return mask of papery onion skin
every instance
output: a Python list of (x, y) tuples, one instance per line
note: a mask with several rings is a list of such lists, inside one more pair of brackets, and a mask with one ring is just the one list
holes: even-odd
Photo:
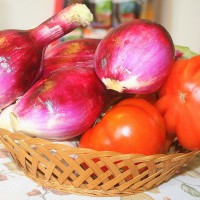
[(81, 134), (91, 127), (99, 116), (106, 103), (108, 97), (106, 88), (98, 78), (93, 68), (85, 67), (68, 67), (70, 68), (61, 69), (54, 72), (47, 78), (39, 80), (16, 104), (11, 115), (11, 120), (14, 131), (20, 131), (29, 135), (49, 139), (62, 140), (71, 138)]
[(95, 58), (95, 69), (98, 76), (106, 86), (109, 89), (117, 90), (119, 92), (132, 93), (139, 94), (152, 93), (160, 88), (170, 71), (172, 63), (174, 62), (174, 56), (175, 52), (172, 38), (165, 28), (160, 25), (149, 20), (141, 19), (137, 19), (120, 25), (116, 28), (112, 29), (101, 41), (96, 51)]
[(80, 26), (84, 26), (88, 25), (93, 18), (91, 13), (87, 7), (83, 4), (75, 4), (64, 9), (41, 24), (35, 28), (30, 30), (6, 30), (0, 31), (0, 110), (15, 102), (17, 98), (25, 93), (41, 76), (43, 71), (41, 63), (43, 56), (44, 51), (47, 45), (59, 38), (70, 32)]

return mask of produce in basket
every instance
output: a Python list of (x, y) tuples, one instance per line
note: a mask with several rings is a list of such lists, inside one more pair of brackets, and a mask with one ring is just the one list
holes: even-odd
[(76, 28), (80, 26), (85, 26), (89, 24), (92, 20), (92, 15), (88, 8), (83, 4), (75, 4), (68, 7), (61, 11), (57, 14), (44, 22), (37, 27), (33, 29), (25, 31), (23, 30), (8, 30), (0, 31), (0, 97), (0, 110), (4, 108), (14, 102), (17, 98), (25, 93), (34, 83), (41, 76), (42, 72), (41, 62), (45, 48), (49, 44), (64, 35), (70, 32)]
[(170, 35), (162, 26), (149, 20), (139, 19), (124, 23), (113, 29), (102, 39), (96, 51), (95, 58), (95, 69), (98, 76), (106, 86), (108, 89), (112, 89), (121, 92), (133, 93), (138, 94), (155, 92), (163, 83), (170, 71), (174, 58), (174, 46)]
[(14, 130), (23, 132), (32, 136), (37, 136), (42, 138), (62, 140), (74, 137), (81, 134), (91, 127), (99, 116), (103, 108), (109, 101), (108, 92), (103, 84), (96, 75), (93, 68), (87, 67), (67, 67), (69, 68), (60, 69), (53, 72), (46, 78), (41, 79), (24, 94), (15, 105), (12, 113), (11, 114), (11, 122)]
[[(47, 67), (44, 76), (39, 80), (18, 100), (12, 109), (11, 118), (13, 131), (21, 131), (14, 134), (4, 130), (0, 130), (0, 139), (11, 153), (14, 160), (27, 175), (43, 186), (62, 191), (99, 196), (112, 196), (131, 195), (154, 187), (169, 179), (198, 152), (178, 153), (167, 155), (161, 154), (165, 151), (166, 133), (165, 121), (169, 131), (171, 123), (166, 122), (166, 112), (171, 112), (175, 127), (179, 121), (185, 125), (180, 129), (179, 138), (181, 142), (184, 135), (182, 130), (186, 131), (186, 142), (181, 143), (196, 145), (195, 140), (199, 141), (199, 128), (197, 123), (198, 115), (196, 120), (193, 110), (199, 109), (198, 99), (200, 99), (198, 91), (198, 78), (200, 57), (195, 57), (191, 60), (175, 61), (171, 74), (168, 74), (174, 58), (174, 50), (171, 39), (167, 32), (160, 26), (147, 21), (138, 21), (130, 22), (134, 28), (145, 31), (137, 32), (125, 34), (126, 25), (122, 25), (111, 34), (120, 33), (121, 42), (117, 36), (110, 48), (104, 50), (109, 56), (100, 60), (104, 72), (111, 73), (106, 67), (108, 63), (120, 64), (111, 72), (116, 72), (119, 83), (126, 83), (116, 91), (131, 93), (116, 95), (111, 90), (106, 90), (105, 86), (98, 78), (92, 63), (94, 53), (99, 41), (93, 45), (91, 49), (85, 46), (84, 41), (80, 40), (80, 49), (74, 45), (78, 41), (72, 41), (64, 43), (47, 52), (43, 66)], [(111, 109), (104, 113), (100, 121), (96, 120), (102, 111), (114, 100), (109, 97), (121, 97), (122, 101), (113, 105)], [(158, 99), (157, 90), (168, 75), (167, 81), (159, 92), (159, 98), (156, 105), (163, 114), (164, 118), (153, 104)], [(178, 86), (183, 84), (190, 94), (180, 91), (176, 94)], [(77, 147), (77, 140), (83, 132), (79, 147), (84, 147), (92, 149), (74, 148), (68, 146)], [(102, 45), (106, 46), (103, 41), (98, 49), (95, 59), (99, 60), (100, 48), (102, 53)], [(146, 47), (140, 39), (148, 41)], [(48, 141), (40, 138), (52, 139), (60, 141)], [(150, 32), (146, 32), (148, 26), (152, 27)], [(186, 105), (188, 98), (192, 104)], [(129, 63), (124, 67), (122, 63)], [(133, 65), (133, 72), (129, 67)], [(133, 95), (135, 98), (126, 98)], [(133, 85), (128, 83), (131, 79)], [(69, 138), (73, 140), (62, 141)], [(193, 82), (188, 82), (190, 77)], [(191, 119), (191, 124), (186, 124)], [(36, 137), (32, 138), (24, 134)], [(106, 150), (116, 152), (104, 152)], [(137, 95), (131, 94), (136, 91)], [(99, 72), (96, 65), (96, 72)], [(100, 151), (90, 150), (95, 149)], [(152, 156), (145, 156), (143, 154)]]
[(200, 115), (200, 55), (187, 59), (179, 60), (175, 62), (169, 75), (166, 81), (158, 93), (159, 98), (155, 105), (159, 110), (163, 116), (165, 121), (168, 135), (167, 136), (169, 143), (169, 147), (173, 139), (173, 138), (177, 136), (179, 143), (185, 148), (189, 150), (200, 150), (200, 125), (199, 121)]
[(81, 67), (79, 66), (86, 67), (90, 67), (94, 68), (94, 55), (97, 47), (100, 41), (99, 39), (81, 38), (83, 39), (72, 40), (66, 41), (61, 43), (57, 45), (45, 52), (45, 58), (43, 63), (44, 67), (44, 71), (43, 76), (48, 76), (51, 72), (56, 70), (62, 68), (70, 66), (76, 66)]
[(101, 151), (113, 151), (123, 153), (132, 153), (149, 155), (154, 154), (163, 153), (166, 135), (166, 130), (164, 121), (161, 115), (157, 109), (153, 105), (147, 101), (143, 99), (137, 98), (129, 98), (121, 101), (105, 114), (102, 118), (94, 127), (89, 129), (86, 133), (83, 134), (80, 140), (79, 147), (85, 148), (89, 148)]

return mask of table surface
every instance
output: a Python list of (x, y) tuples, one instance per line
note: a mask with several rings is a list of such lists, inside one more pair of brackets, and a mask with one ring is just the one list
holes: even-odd
[(69, 200), (107, 200), (196, 200), (200, 199), (200, 155), (198, 155), (185, 167), (181, 170), (179, 174), (174, 177), (167, 182), (162, 184), (158, 187), (146, 192), (130, 196), (124, 197), (89, 197), (71, 194), (62, 193), (42, 187), (32, 180), (24, 175), (23, 171), (17, 168), (10, 155), (0, 142), (0, 199), (5, 200)]

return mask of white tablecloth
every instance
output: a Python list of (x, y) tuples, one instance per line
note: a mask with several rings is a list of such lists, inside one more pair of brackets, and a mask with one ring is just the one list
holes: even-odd
[(189, 165), (180, 172), (180, 174), (176, 176), (167, 182), (162, 184), (158, 187), (146, 192), (130, 196), (124, 197), (94, 197), (82, 196), (71, 194), (63, 194), (59, 192), (42, 187), (24, 175), (22, 171), (18, 169), (7, 151), (0, 142), (0, 199), (3, 200), (196, 200), (200, 199), (200, 155), (196, 156), (189, 164)]

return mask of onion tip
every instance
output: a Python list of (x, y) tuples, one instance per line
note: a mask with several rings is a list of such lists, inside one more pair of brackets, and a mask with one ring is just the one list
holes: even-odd
[(93, 19), (93, 15), (92, 14), (88, 8), (85, 4), (75, 4), (72, 8), (72, 9), (75, 14), (74, 17), (76, 18), (75, 22), (76, 20), (80, 25), (84, 27), (90, 24), (90, 23)]
[(106, 78), (102, 78), (102, 81), (105, 85), (107, 89), (111, 89), (121, 93), (122, 91), (123, 93), (124, 88), (120, 81), (114, 79)]
[(19, 129), (19, 125), (17, 117), (12, 111), (10, 114), (10, 116), (11, 124), (14, 131), (18, 131)]

